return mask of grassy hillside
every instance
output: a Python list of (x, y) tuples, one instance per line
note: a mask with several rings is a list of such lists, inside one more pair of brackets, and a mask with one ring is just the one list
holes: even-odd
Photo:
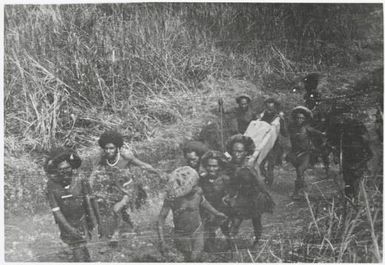
[[(217, 98), (224, 98), (226, 108), (235, 107), (234, 95), (246, 92), (254, 97), (253, 107), (260, 109), (264, 98), (274, 95), (283, 103), (285, 112), (303, 101), (301, 95), (289, 93), (289, 88), (302, 76), (311, 72), (320, 72), (323, 76), (320, 88), (329, 95), (340, 94), (369, 85), (374, 78), (372, 72), (383, 65), (383, 23), (382, 4), (275, 4), (151, 3), (137, 4), (61, 5), (22, 5), (5, 7), (4, 103), (5, 109), (5, 183), (4, 187), (6, 219), (24, 231), (26, 225), (18, 219), (33, 215), (32, 222), (39, 230), (47, 226), (56, 231), (48, 213), (44, 191), (46, 179), (42, 166), (47, 150), (56, 145), (64, 145), (76, 148), (83, 158), (90, 158), (98, 152), (97, 139), (105, 129), (115, 128), (124, 134), (126, 142), (138, 157), (167, 172), (183, 162), (179, 146), (184, 140), (193, 138), (205, 124), (216, 119)], [(328, 228), (324, 220), (329, 220), (335, 230), (341, 229), (342, 221), (333, 217), (339, 214), (328, 201), (325, 212), (319, 214), (322, 236), (311, 226), (300, 224), (296, 228), (312, 247), (297, 260), (308, 261), (305, 256), (327, 257), (327, 261), (360, 261), (349, 244), (337, 251), (337, 248), (325, 249), (322, 239), (334, 231)], [(135, 169), (136, 173), (149, 188), (153, 202), (158, 202), (162, 184), (152, 176)], [(380, 102), (380, 97), (353, 101), (367, 123), (371, 126), (372, 107)], [(135, 213), (134, 220), (142, 224), (144, 229), (151, 229), (160, 203), (154, 203), (148, 211)], [(361, 229), (353, 220), (367, 226), (364, 207), (355, 215), (349, 217), (347, 229)], [(295, 261), (299, 252), (291, 251), (291, 259), (283, 242), (268, 247), (279, 249), (287, 261)], [(347, 230), (331, 244), (342, 244), (352, 239)], [(256, 254), (263, 261), (278, 261), (272, 256)], [(370, 203), (378, 202), (380, 196), (377, 191), (371, 194)], [(9, 240), (18, 235), (9, 227), (6, 233)], [(38, 233), (36, 237), (25, 242), (44, 241)], [(285, 185), (276, 195), (282, 200), (281, 191), (289, 190)], [(364, 255), (371, 251), (371, 245), (365, 245)], [(17, 246), (8, 247), (12, 257)], [(47, 232), (48, 238), (56, 238), (51, 232)], [(295, 218), (303, 216), (303, 212), (297, 212)], [(365, 238), (371, 240), (367, 228)], [(23, 256), (13, 260), (25, 260)], [(344, 234), (346, 239), (338, 242)]]

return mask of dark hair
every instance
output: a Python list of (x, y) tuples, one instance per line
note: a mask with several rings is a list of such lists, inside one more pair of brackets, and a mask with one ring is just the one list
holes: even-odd
[(240, 104), (240, 100), (243, 98), (245, 98), (248, 102), (249, 104), (251, 101), (251, 97), (249, 95), (245, 94), (242, 94), (235, 98), (237, 104)]
[(306, 90), (315, 90), (317, 87), (319, 82), (320, 76), (320, 74), (316, 73), (313, 73), (309, 74), (303, 78), (303, 81), (305, 85)]
[(72, 169), (76, 169), (80, 167), (82, 161), (81, 159), (76, 152), (72, 149), (63, 147), (59, 147), (54, 149), (50, 151), (44, 165), (44, 169), (46, 173), (55, 173), (58, 165), (59, 164), (64, 161), (67, 161), (70, 165)]
[(203, 143), (199, 141), (190, 141), (186, 143), (182, 146), (183, 153), (185, 157), (187, 153), (195, 152), (199, 157), (200, 157), (209, 150), (207, 146)]
[(304, 115), (307, 121), (310, 121), (312, 118), (312, 114), (311, 114), (312, 112), (307, 108), (303, 106), (298, 106), (292, 110), (291, 115), (292, 119), (295, 119), (296, 117), (299, 113)]
[(281, 106), (280, 102), (278, 101), (274, 98), (267, 98), (264, 102), (265, 106), (266, 105), (273, 103), (276, 109), (279, 110)]
[(255, 146), (254, 142), (250, 137), (242, 135), (243, 134), (238, 134), (231, 136), (226, 145), (226, 150), (231, 154), (233, 146), (235, 143), (239, 143), (243, 144), (247, 153), (247, 155), (251, 155), (253, 154), (255, 150)]
[(337, 102), (332, 105), (332, 113), (335, 114), (340, 114), (347, 113), (352, 111), (352, 107), (348, 104), (344, 102)]
[(222, 152), (218, 151), (216, 151), (210, 150), (203, 155), (201, 159), (201, 164), (202, 162), (203, 167), (206, 167), (209, 159), (214, 159), (218, 161), (218, 164), (220, 168), (223, 168), (226, 162), (226, 158)]
[(106, 145), (110, 143), (114, 144), (117, 148), (121, 148), (123, 145), (123, 137), (119, 132), (115, 131), (105, 131), (100, 137), (98, 141), (99, 146), (103, 149)]

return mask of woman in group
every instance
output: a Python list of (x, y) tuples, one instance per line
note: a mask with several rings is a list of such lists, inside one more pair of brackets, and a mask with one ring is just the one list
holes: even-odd
[(109, 243), (114, 245), (118, 242), (121, 219), (132, 225), (130, 218), (127, 212), (128, 206), (134, 202), (137, 208), (146, 201), (147, 195), (143, 187), (140, 183), (135, 183), (133, 177), (129, 171), (130, 166), (137, 166), (152, 173), (160, 175), (159, 172), (150, 165), (140, 160), (127, 150), (122, 151), (123, 141), (123, 136), (116, 131), (107, 131), (101, 135), (98, 143), (103, 150), (102, 155), (98, 163), (99, 169), (104, 169), (105, 174), (98, 175), (93, 173), (91, 177), (91, 184), (96, 193), (100, 197), (99, 199), (104, 201), (106, 205), (107, 211), (112, 210), (113, 214), (113, 233)]

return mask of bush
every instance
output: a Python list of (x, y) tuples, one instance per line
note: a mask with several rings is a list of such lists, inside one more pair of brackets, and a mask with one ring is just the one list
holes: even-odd
[(24, 216), (26, 215), (33, 214), (43, 209), (48, 209), (48, 207), (45, 189), (47, 180), (42, 167), (32, 161), (31, 157), (25, 156), (19, 158), (8, 157), (5, 159), (4, 170), (4, 205), (6, 218), (10, 214), (19, 214)]

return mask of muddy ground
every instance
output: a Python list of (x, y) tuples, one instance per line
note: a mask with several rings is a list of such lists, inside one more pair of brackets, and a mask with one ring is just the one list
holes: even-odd
[[(278, 241), (288, 240), (295, 244), (300, 244), (296, 238), (301, 231), (304, 225), (310, 222), (311, 218), (307, 201), (293, 202), (290, 198), (296, 173), (290, 165), (284, 164), (282, 168), (276, 170), (276, 180), (270, 190), (276, 204), (274, 214), (265, 214), (263, 220), (264, 232), (258, 246), (251, 248), (253, 231), (251, 221), (246, 220), (243, 224), (236, 242), (238, 247), (242, 251), (233, 257), (239, 259), (239, 254), (243, 256), (245, 262), (251, 261), (246, 253), (248, 248), (251, 253), (260, 253), (264, 258), (268, 254), (280, 262), (283, 253), (274, 253), (272, 245)], [(5, 228), (6, 244), (6, 261), (30, 261), (53, 262), (65, 262), (71, 260), (71, 254), (60, 241), (51, 213), (45, 213), (29, 218), (13, 218), (8, 221)], [(118, 247), (111, 247), (105, 242), (90, 242), (89, 248), (94, 260), (105, 262), (162, 261), (182, 261), (182, 257), (172, 248), (169, 259), (163, 258), (157, 250), (157, 236), (154, 229), (144, 231), (139, 222), (133, 230), (127, 227), (122, 235), (122, 241)], [(338, 191), (332, 178), (324, 179), (324, 170), (318, 166), (307, 173), (308, 190), (311, 202), (336, 195)], [(224, 244), (224, 239), (218, 230), (218, 244), (217, 253), (205, 253), (206, 260), (222, 262), (230, 260), (231, 256), (224, 247), (221, 250), (221, 243)], [(169, 247), (173, 247), (171, 239), (168, 239)], [(150, 216), (152, 220), (156, 216)]]

